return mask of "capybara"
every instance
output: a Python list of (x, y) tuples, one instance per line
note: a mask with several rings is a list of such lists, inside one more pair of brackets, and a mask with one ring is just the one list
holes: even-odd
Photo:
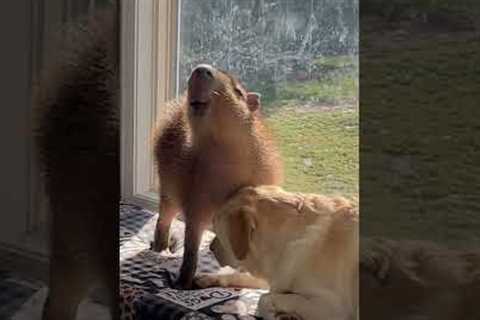
[(283, 173), (280, 157), (271, 137), (263, 122), (260, 111), (260, 94), (248, 92), (240, 82), (226, 72), (208, 65), (202, 64), (194, 68), (188, 80), (188, 86), (186, 95), (170, 105), (166, 117), (160, 122), (157, 130), (154, 149), (160, 182), (160, 196), (159, 217), (156, 228), (153, 249), (159, 251), (166, 249), (169, 244), (169, 229), (173, 218), (182, 210), (186, 221), (185, 247), (181, 269), (176, 284), (178, 288), (191, 288), (196, 269), (199, 246), (203, 232), (210, 223), (215, 212), (231, 194), (242, 187), (266, 184), (278, 185), (282, 183)]

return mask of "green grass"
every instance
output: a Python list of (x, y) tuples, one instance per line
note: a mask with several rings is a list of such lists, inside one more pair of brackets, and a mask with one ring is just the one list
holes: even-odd
[(362, 62), (361, 94), (362, 128), (369, 129), (362, 132), (362, 140), (369, 142), (362, 146), (362, 166), (361, 183), (369, 188), (362, 188), (362, 234), (369, 236), (385, 236), (391, 238), (398, 238), (432, 240), (454, 246), (480, 246), (480, 207), (479, 203), (480, 189), (480, 127), (478, 123), (480, 116), (480, 55), (480, 41), (453, 35), (436, 39), (425, 37), (409, 38), (408, 46), (404, 43), (401, 50), (392, 45), (388, 46), (382, 41), (369, 41), (372, 45), (379, 44), (373, 51), (364, 50), (361, 56)]
[[(362, 121), (362, 169), (360, 178), (358, 150), (359, 117), (357, 108), (310, 109), (312, 102), (336, 104), (340, 100), (348, 101), (355, 97), (355, 81), (345, 76), (336, 82), (312, 81), (289, 83), (283, 86), (274, 108), (267, 108), (267, 120), (279, 143), (285, 164), (286, 177), (285, 188), (294, 191), (334, 194), (357, 195), (360, 183), (367, 188), (361, 188), (362, 213), (361, 228), (363, 236), (382, 236), (395, 239), (431, 240), (453, 246), (480, 246), (480, 127), (478, 123), (480, 116), (480, 40), (454, 35), (436, 38), (413, 35), (399, 50), (393, 41), (386, 45), (384, 36), (379, 39), (364, 39), (364, 43), (375, 48), (371, 52), (367, 46), (361, 56), (363, 73), (360, 82)], [(340, 59), (333, 65), (343, 63)]]
[(321, 193), (328, 194), (341, 194), (347, 196), (357, 195), (358, 188), (358, 109), (338, 109), (330, 111), (318, 111), (302, 112), (292, 108), (284, 107), (280, 112), (276, 112), (266, 119), (277, 140), (281, 150), (285, 166), (285, 173), (286, 177), (285, 188), (292, 191)]
[(358, 74), (357, 57), (349, 55), (341, 55), (337, 56), (321, 56), (317, 58), (312, 62), (311, 71), (312, 78), (303, 80), (290, 80), (282, 83), (260, 82), (256, 85), (262, 93), (262, 102), (265, 108), (270, 112), (285, 105), (301, 105), (307, 103), (313, 103), (327, 105), (356, 105), (358, 94)]
[(289, 81), (276, 87), (275, 97), (267, 96), (264, 110), (267, 115), (268, 124), (278, 141), (283, 157), (285, 168), (285, 187), (293, 191), (343, 195), (349, 197), (358, 195), (358, 172), (359, 168), (358, 149), (358, 109), (356, 105), (358, 93), (358, 81), (353, 58), (349, 56), (337, 56), (335, 57), (320, 57), (313, 62), (317, 68), (315, 72), (319, 79), (299, 81)]
[(322, 67), (324, 66), (334, 68), (341, 68), (353, 66), (354, 60), (355, 59), (351, 56), (345, 55), (341, 55), (337, 56), (322, 56), (314, 60), (314, 64)]
[(357, 92), (358, 88), (357, 86), (358, 80), (354, 78), (352, 74), (345, 74), (333, 77), (327, 81), (323, 80), (317, 80), (293, 83), (287, 83), (279, 88), (278, 99), (283, 102), (295, 100), (304, 101), (313, 101), (328, 104), (336, 104), (348, 102), (351, 103)]

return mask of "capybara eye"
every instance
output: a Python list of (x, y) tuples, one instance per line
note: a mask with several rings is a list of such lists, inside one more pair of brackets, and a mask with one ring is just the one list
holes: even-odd
[(237, 87), (235, 87), (234, 90), (235, 94), (239, 97), (245, 98), (243, 97), (245, 97), (243, 92)]

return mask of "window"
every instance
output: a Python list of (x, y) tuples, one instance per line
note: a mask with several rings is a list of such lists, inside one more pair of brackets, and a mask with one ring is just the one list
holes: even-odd
[[(134, 150), (125, 149), (133, 159), (124, 162), (131, 171), (126, 197), (144, 205), (156, 200), (154, 188), (156, 180), (152, 160), (149, 135), (156, 116), (162, 112), (161, 103), (183, 92), (189, 72), (198, 63), (207, 63), (234, 73), (250, 90), (262, 93), (263, 114), (280, 147), (286, 167), (286, 188), (297, 191), (353, 195), (358, 193), (358, 0), (302, 0), (245, 0), (207, 1), (184, 0), (180, 1), (137, 2), (137, 46), (148, 49), (139, 51), (137, 66), (142, 72), (136, 80), (137, 98), (136, 110), (132, 111), (136, 136), (133, 140)], [(156, 75), (145, 67), (155, 65)], [(148, 91), (149, 95), (138, 95)]]
[(154, 165), (151, 147), (151, 135), (157, 114), (163, 111), (156, 106), (174, 97), (176, 76), (175, 68), (176, 64), (177, 23), (178, 1), (174, 0), (156, 1), (152, 0), (121, 1), (122, 8), (121, 45), (121, 83), (122, 117), (121, 143), (122, 165), (122, 199), (152, 209), (156, 207), (157, 196), (154, 188), (156, 179), (154, 172)]

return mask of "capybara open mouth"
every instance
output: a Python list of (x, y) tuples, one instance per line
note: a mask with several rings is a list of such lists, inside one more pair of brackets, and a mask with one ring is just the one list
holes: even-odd
[(190, 104), (191, 110), (193, 111), (193, 115), (199, 116), (204, 115), (208, 108), (209, 103), (208, 102), (195, 101), (191, 101)]

